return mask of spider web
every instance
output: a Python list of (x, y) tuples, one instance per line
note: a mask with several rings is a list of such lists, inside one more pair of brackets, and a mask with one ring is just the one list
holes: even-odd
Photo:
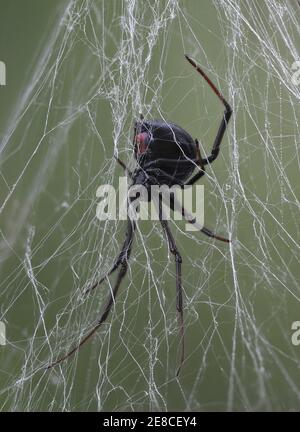
[[(15, 103), (2, 135), (1, 150), (1, 321), (6, 324), (7, 344), (1, 348), (1, 409), (6, 410), (107, 410), (298, 410), (300, 401), (300, 384), (297, 378), (300, 365), (300, 348), (291, 343), (291, 324), (300, 319), (299, 258), (299, 104), (300, 88), (292, 80), (292, 63), (299, 58), (296, 41), (299, 37), (299, 4), (295, 1), (275, 0), (182, 2), (177, 0), (155, 1), (74, 1), (65, 2), (53, 29), (48, 31), (37, 50), (30, 77)], [(200, 140), (202, 154), (209, 154), (224, 109), (205, 83), (183, 58), (185, 52), (194, 57), (221, 90), (233, 109), (233, 116), (221, 146), (220, 156), (207, 170), (203, 183), (205, 187), (205, 225), (234, 240), (229, 246), (207, 238), (199, 233), (186, 231), (184, 222), (177, 221), (170, 224), (183, 258), (183, 274), (186, 356), (180, 377), (176, 378), (179, 340), (177, 319), (174, 263), (158, 222), (139, 221), (128, 272), (109, 318), (90, 342), (71, 358), (48, 371), (42, 367), (64, 354), (95, 324), (114, 280), (113, 276), (90, 296), (82, 296), (83, 291), (109, 270), (125, 236), (125, 221), (99, 221), (96, 217), (96, 187), (105, 184), (118, 185), (118, 177), (123, 174), (113, 158), (114, 151), (132, 168), (134, 164), (132, 146), (133, 122), (142, 112), (147, 120), (156, 118), (177, 123)]]

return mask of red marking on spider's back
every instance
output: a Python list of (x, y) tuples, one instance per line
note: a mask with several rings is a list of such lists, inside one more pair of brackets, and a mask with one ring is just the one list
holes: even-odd
[(137, 152), (138, 154), (142, 154), (146, 153), (148, 147), (149, 141), (149, 134), (146, 132), (142, 132), (144, 133), (140, 133), (134, 137), (137, 144)]

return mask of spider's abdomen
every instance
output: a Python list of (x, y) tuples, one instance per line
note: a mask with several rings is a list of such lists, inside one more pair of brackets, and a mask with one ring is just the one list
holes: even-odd
[[(166, 184), (171, 185), (186, 181), (195, 169), (195, 163), (197, 155), (195, 142), (191, 136), (182, 128), (172, 123), (168, 123), (161, 121), (143, 121), (137, 123), (136, 128), (139, 144), (136, 150), (136, 156), (141, 167), (150, 172), (153, 167), (160, 168), (156, 172), (156, 178), (159, 184)], [(147, 144), (147, 149), (145, 152), (145, 147), (140, 142), (147, 133), (149, 137)], [(176, 164), (176, 161), (181, 161), (183, 160), (187, 161), (183, 164)]]

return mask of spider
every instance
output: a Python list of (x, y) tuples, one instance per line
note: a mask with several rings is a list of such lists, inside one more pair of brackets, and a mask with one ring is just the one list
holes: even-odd
[[(133, 143), (134, 147), (134, 155), (137, 162), (137, 168), (132, 172), (116, 155), (115, 158), (132, 180), (132, 185), (144, 185), (149, 193), (149, 200), (151, 199), (150, 194), (151, 185), (161, 185), (165, 184), (170, 187), (174, 185), (192, 185), (200, 179), (205, 173), (205, 165), (211, 164), (218, 156), (222, 140), (232, 113), (231, 107), (217, 88), (199, 66), (186, 54), (186, 59), (205, 80), (222, 103), (225, 109), (210, 155), (205, 158), (201, 157), (198, 140), (193, 138), (182, 128), (174, 124), (161, 121), (146, 121), (141, 114), (140, 120), (135, 122)], [(129, 216), (127, 224), (126, 237), (120, 252), (109, 272), (84, 292), (89, 293), (97, 287), (109, 276), (119, 268), (119, 272), (114, 285), (109, 295), (104, 308), (92, 330), (71, 350), (65, 355), (46, 367), (49, 369), (65, 360), (81, 348), (92, 336), (106, 320), (113, 305), (122, 281), (126, 274), (132, 249), (132, 245), (136, 222)], [(182, 280), (181, 268), (182, 264), (182, 259), (167, 221), (162, 216), (159, 210), (159, 219), (166, 237), (170, 252), (174, 255), (176, 272), (176, 306), (179, 324), (181, 345), (180, 362), (176, 374), (178, 376), (185, 358)], [(202, 226), (201, 231), (208, 236), (229, 243), (228, 239), (217, 235), (207, 228)], [(191, 224), (196, 224), (195, 219), (188, 218), (186, 209), (182, 206), (181, 211), (183, 217)], [(170, 194), (170, 207), (174, 212), (175, 204), (174, 195)], [(196, 166), (199, 171), (192, 176)]]

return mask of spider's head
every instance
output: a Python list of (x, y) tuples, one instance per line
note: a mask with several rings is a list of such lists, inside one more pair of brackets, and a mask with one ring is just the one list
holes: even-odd
[(149, 122), (145, 122), (143, 116), (141, 115), (139, 120), (136, 121), (134, 127), (134, 137), (133, 141), (134, 149), (134, 154), (136, 159), (143, 159), (151, 153), (149, 148), (150, 144), (153, 140), (152, 132), (149, 126)]
[(147, 132), (141, 132), (136, 135), (135, 135), (134, 139), (135, 147), (135, 151), (136, 157), (139, 157), (143, 155), (147, 152), (150, 141), (150, 134)]

